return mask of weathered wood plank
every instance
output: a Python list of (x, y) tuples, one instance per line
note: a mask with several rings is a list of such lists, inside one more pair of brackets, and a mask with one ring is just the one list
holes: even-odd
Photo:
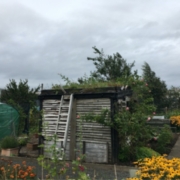
[(68, 133), (70, 137), (71, 141), (70, 142), (70, 150), (69, 148), (70, 154), (69, 159), (71, 160), (75, 160), (76, 156), (75, 155), (75, 151), (74, 151), (76, 147), (76, 128), (77, 124), (76, 119), (76, 110), (77, 112), (76, 107), (76, 100), (73, 101), (72, 117), (70, 123), (70, 128)]
[(86, 153), (85, 160), (87, 162), (93, 162), (108, 163), (108, 145), (107, 143), (103, 144), (93, 143), (85, 143), (85, 155)]
[[(94, 151), (90, 152), (93, 154), (89, 154), (87, 151), (86, 158), (86, 162), (107, 162), (111, 160), (111, 132), (110, 127), (106, 127), (98, 123), (94, 122), (90, 122), (82, 123), (81, 120), (77, 119), (77, 129), (76, 134), (77, 134), (81, 134), (82, 138), (82, 141), (85, 141), (86, 144), (90, 142), (92, 142), (92, 144), (97, 144), (99, 140), (99, 142), (104, 142), (106, 145), (107, 141), (109, 145), (107, 148), (106, 160), (102, 160), (102, 157), (100, 158), (97, 157), (93, 158), (92, 157), (99, 153), (98, 152), (99, 151), (97, 147), (95, 147)], [(90, 113), (99, 114), (102, 112), (102, 109), (110, 109), (110, 99), (87, 99), (83, 100), (77, 100), (77, 114), (81, 115), (80, 116), (86, 113)], [(102, 152), (99, 154), (103, 153), (104, 155), (104, 152)], [(77, 135), (77, 139), (78, 139), (78, 135)], [(99, 157), (101, 156), (103, 155), (99, 155)], [(82, 133), (81, 131), (82, 128)]]

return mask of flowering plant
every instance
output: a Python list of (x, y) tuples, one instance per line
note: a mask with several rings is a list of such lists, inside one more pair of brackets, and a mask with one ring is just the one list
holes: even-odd
[(139, 169), (136, 173), (137, 177), (131, 178), (127, 178), (127, 180), (140, 180), (138, 179), (145, 180), (143, 179), (150, 180), (154, 180), (167, 179), (171, 180), (180, 179), (180, 158), (167, 159), (165, 154), (162, 156), (155, 157), (149, 158), (144, 158), (144, 159), (134, 163), (135, 164), (139, 167)]
[(21, 165), (19, 164), (15, 164), (13, 165), (12, 161), (7, 160), (3, 159), (1, 159), (0, 164), (0, 178), (4, 180), (15, 179), (22, 179), (24, 180), (29, 179), (27, 180), (31, 179), (35, 179), (36, 178), (36, 174), (34, 172), (34, 167), (32, 166), (28, 166), (24, 160)]
[(175, 125), (180, 127), (180, 115), (175, 115), (177, 116), (171, 116), (170, 119), (171, 123)]

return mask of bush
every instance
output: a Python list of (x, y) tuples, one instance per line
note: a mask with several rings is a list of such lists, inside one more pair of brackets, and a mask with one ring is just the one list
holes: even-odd
[(14, 148), (19, 146), (18, 140), (14, 137), (12, 136), (8, 136), (4, 138), (3, 138), (1, 142), (1, 148), (3, 149)]
[(154, 156), (160, 156), (160, 154), (152, 149), (147, 147), (140, 147), (138, 148), (137, 148), (136, 152), (136, 156), (137, 160), (143, 159), (146, 158), (150, 158)]
[(20, 137), (22, 138), (18, 138), (18, 142), (19, 146), (25, 146), (27, 143), (28, 142), (28, 138), (26, 137)]
[(166, 152), (167, 145), (171, 142), (171, 141), (173, 137), (173, 134), (169, 126), (167, 125), (165, 125), (161, 130), (161, 131), (157, 139), (157, 142), (153, 149), (161, 154), (167, 153)]

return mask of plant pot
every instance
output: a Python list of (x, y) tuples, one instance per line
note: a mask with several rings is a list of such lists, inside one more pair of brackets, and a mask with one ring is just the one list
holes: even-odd
[(19, 147), (15, 148), (5, 149), (1, 149), (1, 156), (18, 156), (19, 151)]
[(34, 136), (34, 138), (39, 138), (39, 134), (37, 133), (35, 133)]
[(38, 143), (27, 143), (26, 147), (28, 148), (26, 149), (33, 150), (37, 150), (38, 148)]

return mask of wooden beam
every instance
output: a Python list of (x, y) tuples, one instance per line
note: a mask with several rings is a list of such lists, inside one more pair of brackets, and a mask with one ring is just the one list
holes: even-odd
[(76, 156), (75, 152), (76, 146), (76, 99), (74, 99), (73, 104), (72, 113), (70, 125), (71, 128), (70, 133), (71, 131), (70, 136), (70, 154), (69, 152), (70, 158), (69, 156), (70, 160), (75, 160)]

